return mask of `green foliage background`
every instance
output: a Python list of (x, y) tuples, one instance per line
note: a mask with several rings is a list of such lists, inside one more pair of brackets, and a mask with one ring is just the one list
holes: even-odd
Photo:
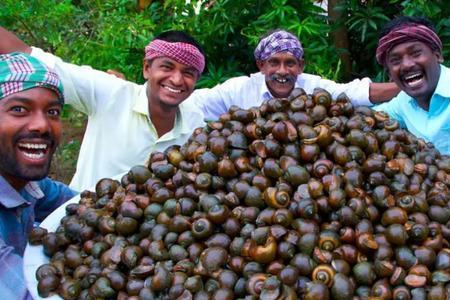
[(137, 10), (137, 0), (32, 0), (2, 0), (0, 4), (0, 24), (16, 33), (29, 44), (43, 48), (77, 64), (87, 64), (99, 69), (117, 68), (133, 81), (142, 82), (141, 69), (143, 49), (152, 37), (161, 32), (170, 29), (185, 30), (197, 38), (204, 47), (207, 54), (209, 72), (198, 82), (198, 87), (212, 86), (230, 77), (256, 71), (252, 53), (261, 34), (272, 28), (286, 28), (299, 36), (305, 48), (306, 72), (318, 74), (337, 81), (342, 77), (338, 53), (342, 51), (350, 51), (353, 62), (353, 76), (367, 76), (380, 79), (381, 69), (375, 64), (374, 55), (380, 27), (388, 20), (397, 15), (426, 16), (434, 22), (447, 50), (450, 42), (450, 6), (443, 0), (434, 1), (416, 0), (385, 0), (381, 1), (359, 0), (338, 0), (336, 8), (349, 16), (337, 25), (347, 27), (349, 31), (350, 49), (336, 49), (328, 35), (333, 29), (329, 24), (326, 11), (317, 5), (320, 1), (304, 0), (251, 0), (247, 1), (231, 0), (177, 0), (155, 1), (143, 11)]
[[(1, 0), (0, 5), (0, 24), (19, 35), (27, 43), (55, 53), (64, 59), (77, 64), (86, 64), (101, 70), (114, 69), (121, 71), (130, 81), (143, 82), (141, 69), (144, 47), (156, 34), (169, 29), (185, 30), (192, 35), (203, 45), (207, 55), (207, 71), (198, 83), (196, 87), (210, 87), (231, 77), (257, 71), (252, 54), (261, 34), (270, 29), (283, 28), (290, 30), (299, 36), (305, 49), (306, 71), (337, 81), (349, 76), (343, 73), (338, 54), (345, 50), (350, 53), (352, 61), (351, 77), (369, 76), (376, 81), (388, 80), (383, 71), (376, 63), (374, 56), (380, 27), (388, 20), (397, 15), (425, 16), (433, 21), (444, 44), (444, 58), (449, 55), (450, 35), (450, 7), (445, 0), (428, 1), (422, 0), (332, 0), (338, 4), (333, 8), (343, 13), (346, 17), (336, 24), (330, 26), (327, 12), (316, 4), (321, 1), (303, 0), (250, 0), (246, 1), (232, 0), (178, 0), (154, 1), (143, 11), (138, 10), (136, 0)], [(61, 149), (58, 158), (74, 167), (80, 141), (68, 139)], [(345, 26), (349, 35), (349, 49), (336, 49), (329, 33), (338, 26)], [(68, 109), (63, 117), (74, 126), (83, 126), (86, 117)]]

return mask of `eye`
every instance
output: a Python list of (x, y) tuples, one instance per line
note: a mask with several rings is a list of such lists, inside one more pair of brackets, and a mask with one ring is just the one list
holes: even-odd
[(275, 67), (279, 65), (279, 62), (276, 60), (269, 60), (268, 62), (271, 67)]
[(51, 116), (55, 117), (59, 117), (61, 113), (61, 109), (57, 108), (51, 108), (53, 109), (49, 109), (48, 114)]
[(183, 71), (184, 76), (191, 78), (195, 78), (196, 76), (196, 71), (192, 70), (187, 70)]
[(296, 62), (294, 61), (289, 61), (285, 64), (289, 67), (294, 67), (296, 64)]
[(163, 70), (167, 71), (172, 69), (170, 65), (165, 64), (161, 64), (163, 65), (160, 65), (160, 68)]
[(10, 110), (12, 113), (19, 114), (23, 114), (27, 112), (25, 111), (27, 111), (25, 107), (21, 106), (14, 106), (10, 108)]
[(400, 58), (398, 57), (391, 57), (389, 60), (389, 64), (393, 65), (397, 65), (400, 64)]
[(412, 56), (414, 57), (417, 57), (421, 55), (421, 50), (415, 50), (412, 52)]

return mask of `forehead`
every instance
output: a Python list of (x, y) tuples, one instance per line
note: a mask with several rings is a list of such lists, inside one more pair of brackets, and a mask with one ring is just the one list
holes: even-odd
[(62, 105), (59, 100), (58, 95), (53, 90), (46, 88), (40, 87), (36, 87), (22, 91), (12, 94), (0, 99), (0, 106), (6, 105), (12, 102), (18, 101), (34, 105), (40, 105), (44, 106), (55, 105)]
[(422, 49), (429, 50), (431, 53), (432, 51), (431, 47), (427, 44), (423, 42), (415, 40), (414, 40), (412, 41), (411, 41), (400, 43), (392, 47), (388, 54), (389, 55), (397, 55), (402, 53), (402, 52), (415, 50), (416, 49)]
[(176, 67), (183, 70), (189, 70), (196, 71), (196, 69), (194, 67), (178, 62), (174, 59), (166, 56), (161, 56), (163, 57), (158, 57), (153, 59), (153, 63), (154, 63), (158, 65), (164, 64), (168, 64)]
[(272, 55), (267, 59), (268, 61), (273, 60), (291, 60), (298, 61), (296, 57), (291, 53), (287, 51), (282, 51), (284, 52), (279, 52)]

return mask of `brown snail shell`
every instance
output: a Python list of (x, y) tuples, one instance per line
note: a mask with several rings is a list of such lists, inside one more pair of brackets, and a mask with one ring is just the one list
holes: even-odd
[(265, 274), (262, 273), (258, 273), (253, 275), (249, 278), (247, 282), (246, 287), (247, 292), (254, 296), (258, 296), (260, 295), (264, 285), (265, 280), (269, 277)]
[(281, 191), (274, 187), (269, 187), (267, 188), (266, 188), (263, 194), (263, 196), (264, 200), (268, 206), (275, 208), (284, 208), (288, 206), (290, 201), (290, 197), (288, 193), (284, 191)]
[(321, 282), (329, 287), (333, 285), (334, 281), (334, 277), (336, 273), (336, 271), (329, 265), (318, 265), (313, 271), (311, 277), (313, 281)]

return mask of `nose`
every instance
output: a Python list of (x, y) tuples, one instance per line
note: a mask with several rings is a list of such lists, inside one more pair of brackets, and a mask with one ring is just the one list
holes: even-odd
[(288, 70), (287, 66), (283, 63), (280, 63), (279, 67), (277, 71), (277, 73), (283, 75), (288, 74)]
[(182, 73), (178, 70), (174, 70), (170, 78), (171, 83), (176, 86), (181, 86), (183, 82), (183, 77)]
[(48, 133), (50, 130), (50, 124), (47, 116), (42, 112), (37, 112), (32, 115), (32, 116), (29, 121), (28, 125), (28, 129), (29, 131), (38, 133), (43, 134)]
[(409, 56), (405, 56), (402, 60), (402, 67), (406, 69), (411, 67), (415, 65), (414, 59), (413, 59)]

